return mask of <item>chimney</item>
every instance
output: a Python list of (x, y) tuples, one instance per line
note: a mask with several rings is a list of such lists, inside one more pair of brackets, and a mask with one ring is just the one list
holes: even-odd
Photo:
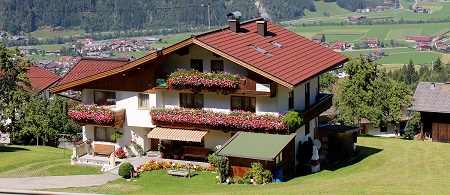
[(239, 19), (232, 19), (228, 20), (229, 22), (230, 30), (236, 33), (239, 33), (240, 29), (240, 23)]
[(267, 22), (264, 20), (260, 21), (257, 21), (257, 31), (258, 35), (262, 36), (263, 37), (267, 36)]
[(228, 13), (227, 16), (229, 19), (228, 18), (230, 29), (230, 30), (236, 33), (239, 33), (240, 31), (240, 19), (242, 15), (239, 11), (235, 11), (235, 12)]

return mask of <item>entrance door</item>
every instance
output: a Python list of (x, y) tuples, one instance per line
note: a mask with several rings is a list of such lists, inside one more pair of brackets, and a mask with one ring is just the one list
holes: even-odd
[(151, 150), (153, 151), (157, 151), (158, 149), (158, 145), (160, 141), (159, 139), (151, 139)]

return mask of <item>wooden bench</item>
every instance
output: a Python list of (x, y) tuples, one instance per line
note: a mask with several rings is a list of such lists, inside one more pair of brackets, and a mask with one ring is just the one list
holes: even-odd
[(97, 155), (98, 154), (106, 155), (108, 156), (112, 153), (114, 152), (115, 148), (115, 146), (113, 145), (97, 144), (95, 144), (93, 148), (93, 156)]
[(207, 148), (199, 147), (189, 146), (185, 146), (185, 151), (184, 155), (187, 159), (187, 157), (200, 158), (205, 159), (207, 155), (211, 152), (211, 149)]

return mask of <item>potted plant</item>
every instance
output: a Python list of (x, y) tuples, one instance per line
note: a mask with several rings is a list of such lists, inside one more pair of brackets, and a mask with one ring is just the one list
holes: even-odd
[(118, 131), (116, 131), (110, 135), (110, 140), (114, 142), (119, 138), (122, 138), (124, 136), (122, 132)]
[(178, 160), (183, 155), (184, 151), (182, 146), (181, 145), (177, 145), (174, 149), (173, 151), (174, 159)]
[(122, 159), (126, 157), (126, 154), (123, 148), (117, 148), (115, 152), (114, 153), (117, 158)]
[(163, 143), (162, 142), (158, 144), (158, 150), (160, 154), (161, 158), (165, 158), (167, 150)]

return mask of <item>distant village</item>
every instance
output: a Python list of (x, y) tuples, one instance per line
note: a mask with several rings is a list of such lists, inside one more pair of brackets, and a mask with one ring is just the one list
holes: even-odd
[[(126, 52), (149, 51), (152, 49), (151, 44), (157, 43), (161, 43), (163, 39), (159, 38), (146, 37), (144, 38), (123, 38), (106, 41), (98, 41), (87, 38), (79, 39), (74, 43), (68, 44), (68, 50), (81, 56), (104, 58), (114, 57), (115, 52), (118, 59), (128, 59), (132, 61), (136, 59), (133, 55), (117, 55), (117, 53)], [(65, 75), (82, 57), (74, 57), (65, 53), (61, 49), (51, 50), (42, 50), (41, 48), (34, 46), (22, 46), (18, 48), (23, 55), (34, 55), (53, 56), (58, 55), (62, 56), (57, 60), (38, 60), (30, 59), (33, 64), (60, 75)], [(8, 37), (6, 32), (0, 30), (0, 36), (2, 39), (19, 40), (25, 40), (26, 36), (12, 36)]]
[[(364, 49), (379, 49), (375, 52), (368, 52), (362, 56), (375, 60), (387, 56), (382, 48), (385, 48), (388, 43), (383, 43), (377, 38), (368, 38), (361, 42), (352, 44), (344, 41), (337, 41), (333, 43), (325, 41), (326, 39), (324, 34), (320, 35), (312, 36), (311, 40), (314, 42), (338, 52), (341, 51), (350, 51)], [(414, 42), (416, 43), (412, 48), (418, 51), (430, 51), (432, 50), (440, 52), (450, 53), (450, 44), (446, 42), (449, 42), (450, 38), (444, 34), (434, 37), (428, 35), (422, 36), (406, 36), (405, 39), (406, 42)]]

